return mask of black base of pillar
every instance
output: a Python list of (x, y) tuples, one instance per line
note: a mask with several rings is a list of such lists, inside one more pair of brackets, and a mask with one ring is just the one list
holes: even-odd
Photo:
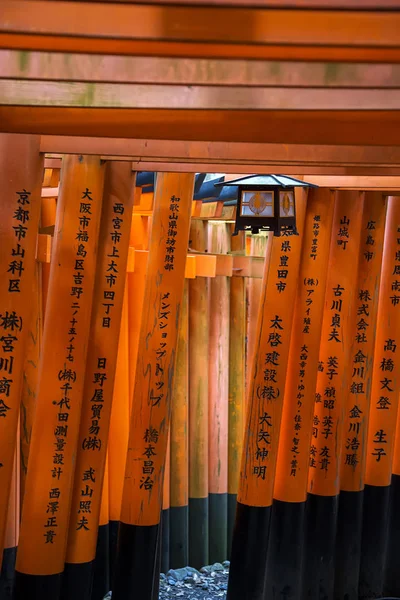
[(384, 580), (383, 595), (390, 596), (400, 597), (400, 554), (399, 550), (400, 532), (400, 476), (393, 473), (391, 482), (390, 503), (389, 517), (388, 540), (386, 562), (384, 574)]
[(224, 562), (227, 558), (227, 502), (227, 494), (209, 494), (209, 561), (211, 565), (217, 562)]
[(351, 492), (341, 491), (339, 497), (339, 502), (336, 541), (335, 570), (335, 600), (358, 600), (359, 576), (360, 571), (361, 549), (362, 527), (363, 503), (363, 491)]
[(139, 526), (129, 525), (121, 522), (119, 527), (118, 548), (112, 588), (113, 592), (113, 600), (153, 600), (154, 582), (157, 558), (159, 525), (149, 526)]
[(228, 494), (227, 505), (228, 514), (227, 537), (227, 549), (228, 559), (230, 559), (231, 549), (232, 545), (233, 533), (236, 515), (237, 498), (237, 494)]
[(303, 585), (303, 600), (332, 600), (334, 592), (334, 577), (335, 573), (334, 566), (336, 530), (338, 506), (338, 496), (323, 496), (308, 494), (307, 500), (305, 526), (305, 543)]
[(61, 600), (88, 600), (91, 598), (94, 567), (94, 561), (83, 563), (66, 563), (62, 579)]
[(274, 500), (272, 510), (267, 563), (267, 572), (265, 584), (264, 600), (301, 600), (304, 537), (305, 515), (306, 502), (292, 503)]
[(14, 589), (13, 600), (59, 600), (62, 586), (62, 573), (51, 575), (29, 575), (15, 571), (15, 585)]
[(109, 524), (99, 525), (96, 553), (96, 557), (94, 563), (94, 570), (91, 600), (100, 600), (111, 590), (110, 575), (110, 556), (109, 549), (110, 545), (109, 534)]
[(170, 566), (170, 509), (165, 509), (167, 510), (162, 510), (161, 517), (162, 523), (161, 546), (161, 572), (165, 573), (169, 570)]
[(209, 503), (208, 498), (189, 498), (189, 562), (191, 566), (198, 569), (209, 564)]
[(359, 600), (368, 600), (382, 597), (383, 591), (383, 573), (386, 555), (389, 514), (390, 486), (384, 486), (382, 487), (366, 485), (364, 491), (363, 523), (361, 555), (359, 586)]
[(0, 600), (11, 600), (14, 581), (15, 568), (16, 554), (17, 548), (8, 548), (4, 549), (3, 555), (3, 559), (1, 568), (0, 583)]
[(244, 505), (238, 502), (232, 545), (227, 600), (263, 600), (265, 576), (271, 513), (271, 507), (253, 507)]
[(170, 507), (170, 567), (174, 569), (184, 567), (189, 564), (189, 511), (188, 506), (183, 506), (179, 507)]
[(118, 521), (109, 521), (109, 553), (110, 575), (110, 582), (113, 583), (115, 560), (116, 562), (117, 549), (119, 528), (120, 522)]

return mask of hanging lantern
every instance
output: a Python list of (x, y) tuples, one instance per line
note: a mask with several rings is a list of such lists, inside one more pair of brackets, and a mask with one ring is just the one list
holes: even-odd
[(236, 218), (234, 236), (240, 231), (249, 229), (253, 234), (257, 234), (260, 230), (273, 231), (275, 236), (280, 236), (283, 232), (297, 234), (296, 223), (295, 187), (319, 187), (287, 176), (267, 175), (251, 175), (234, 180), (217, 183), (214, 187), (236, 186), (238, 191)]

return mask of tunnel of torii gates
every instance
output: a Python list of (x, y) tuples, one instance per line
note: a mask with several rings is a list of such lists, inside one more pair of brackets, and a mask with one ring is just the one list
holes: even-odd
[[(0, 600), (100, 600), (112, 589), (112, 600), (157, 600), (160, 570), (230, 561), (227, 600), (361, 600), (400, 595), (400, 427), (396, 427), (399, 395), (400, 293), (400, 13), (398, 0), (174, 0), (112, 1), (0, 0), (0, 441)], [(319, 187), (295, 189), (298, 235), (232, 233), (236, 215), (235, 189), (215, 186), (246, 174), (287, 174)]]

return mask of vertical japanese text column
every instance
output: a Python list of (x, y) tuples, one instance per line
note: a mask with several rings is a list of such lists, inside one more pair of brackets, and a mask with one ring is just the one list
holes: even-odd
[(113, 393), (129, 246), (129, 237), (133, 203), (132, 189), (134, 181), (131, 163), (109, 162), (106, 167), (102, 216), (101, 220), (90, 331), (80, 425), (66, 560), (66, 568), (64, 573), (62, 599), (87, 599), (91, 591), (102, 494), (104, 472), (107, 452), (109, 426)]
[[(359, 594), (359, 598), (369, 598), (380, 597), (383, 592), (383, 572), (387, 542), (387, 533), (389, 518), (389, 502), (395, 432), (400, 386), (397, 355), (400, 341), (400, 310), (399, 295), (396, 290), (397, 278), (400, 273), (400, 197), (393, 196), (388, 198), (379, 298), (372, 381), (367, 447), (364, 498)], [(353, 422), (358, 422), (357, 411), (353, 416)]]
[(308, 496), (306, 515), (304, 591), (307, 598), (320, 598), (321, 593), (332, 599), (334, 580), (334, 559), (337, 513), (339, 487), (341, 442), (343, 427), (343, 411), (348, 369), (356, 296), (355, 282), (357, 275), (362, 215), (364, 196), (359, 192), (339, 191), (336, 198), (328, 271), (319, 360), (319, 368), (317, 381), (310, 452)]
[(306, 206), (306, 192), (300, 189), (296, 196), (296, 207), (298, 235), (276, 237), (270, 236), (271, 251), (270, 260), (266, 257), (256, 340), (249, 384), (249, 393), (236, 516), (231, 553), (231, 563), (228, 590), (228, 600), (258, 600), (263, 598), (271, 509), (287, 366), (300, 259), (302, 237)]
[(289, 355), (289, 360), (280, 434), (271, 523), (270, 541), (268, 551), (266, 586), (266, 599), (276, 590), (279, 594), (289, 593), (294, 600), (301, 597), (301, 571), (304, 547), (303, 543), (308, 475), (309, 453), (315, 392), (318, 368), (319, 345), (321, 333), (328, 263), (333, 217), (334, 193), (328, 189), (311, 189), (308, 194), (307, 207), (295, 309)]
[(25, 354), (32, 310), (31, 293), (34, 284), (36, 248), (39, 222), (41, 187), (43, 175), (43, 158), (39, 153), (39, 138), (35, 136), (0, 134), (0, 328), (0, 566), (4, 547), (8, 508), (15, 453), (19, 416)]
[(154, 581), (159, 578), (156, 572), (157, 546), (159, 535), (163, 488), (163, 482), (170, 414), (179, 319), (183, 296), (186, 258), (188, 245), (191, 205), (194, 182), (194, 174), (161, 173), (157, 175), (152, 232), (149, 254), (134, 391), (128, 452), (122, 506), (117, 557), (113, 587), (113, 600), (124, 600), (129, 597), (145, 600), (152, 600)]
[(369, 411), (376, 327), (386, 211), (386, 200), (381, 192), (366, 192), (365, 197), (356, 288), (356, 317), (351, 334), (350, 372), (345, 396), (344, 413), (344, 427), (340, 460), (340, 489), (336, 544), (335, 581), (335, 596), (352, 600), (358, 600), (358, 588), (361, 545), (363, 495)]
[(39, 367), (36, 411), (32, 434), (29, 465), (22, 516), (20, 539), (17, 555), (15, 599), (58, 600), (65, 557), (76, 451), (77, 447), (89, 332), (99, 227), (103, 190), (104, 168), (99, 157), (69, 156), (63, 159), (63, 171), (57, 213), (42, 350)]

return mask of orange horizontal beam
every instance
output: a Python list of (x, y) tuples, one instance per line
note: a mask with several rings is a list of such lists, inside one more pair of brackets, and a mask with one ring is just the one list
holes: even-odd
[(349, 60), (398, 62), (400, 58), (399, 40), (400, 30), (400, 14), (396, 12), (371, 11), (295, 10), (238, 8), (212, 6), (154, 5), (90, 2), (75, 2), (36, 0), (3, 0), (1, 7), (0, 32), (0, 47), (6, 48), (66, 51), (107, 54), (130, 54), (178, 56), (213, 56), (292, 59), (297, 60)]
[(111, 137), (127, 137), (147, 139), (186, 140), (299, 144), (379, 145), (394, 146), (398, 144), (398, 134), (400, 123), (400, 111), (276, 111), (190, 110), (106, 109), (18, 107), (0, 106), (0, 121), (2, 132)]

